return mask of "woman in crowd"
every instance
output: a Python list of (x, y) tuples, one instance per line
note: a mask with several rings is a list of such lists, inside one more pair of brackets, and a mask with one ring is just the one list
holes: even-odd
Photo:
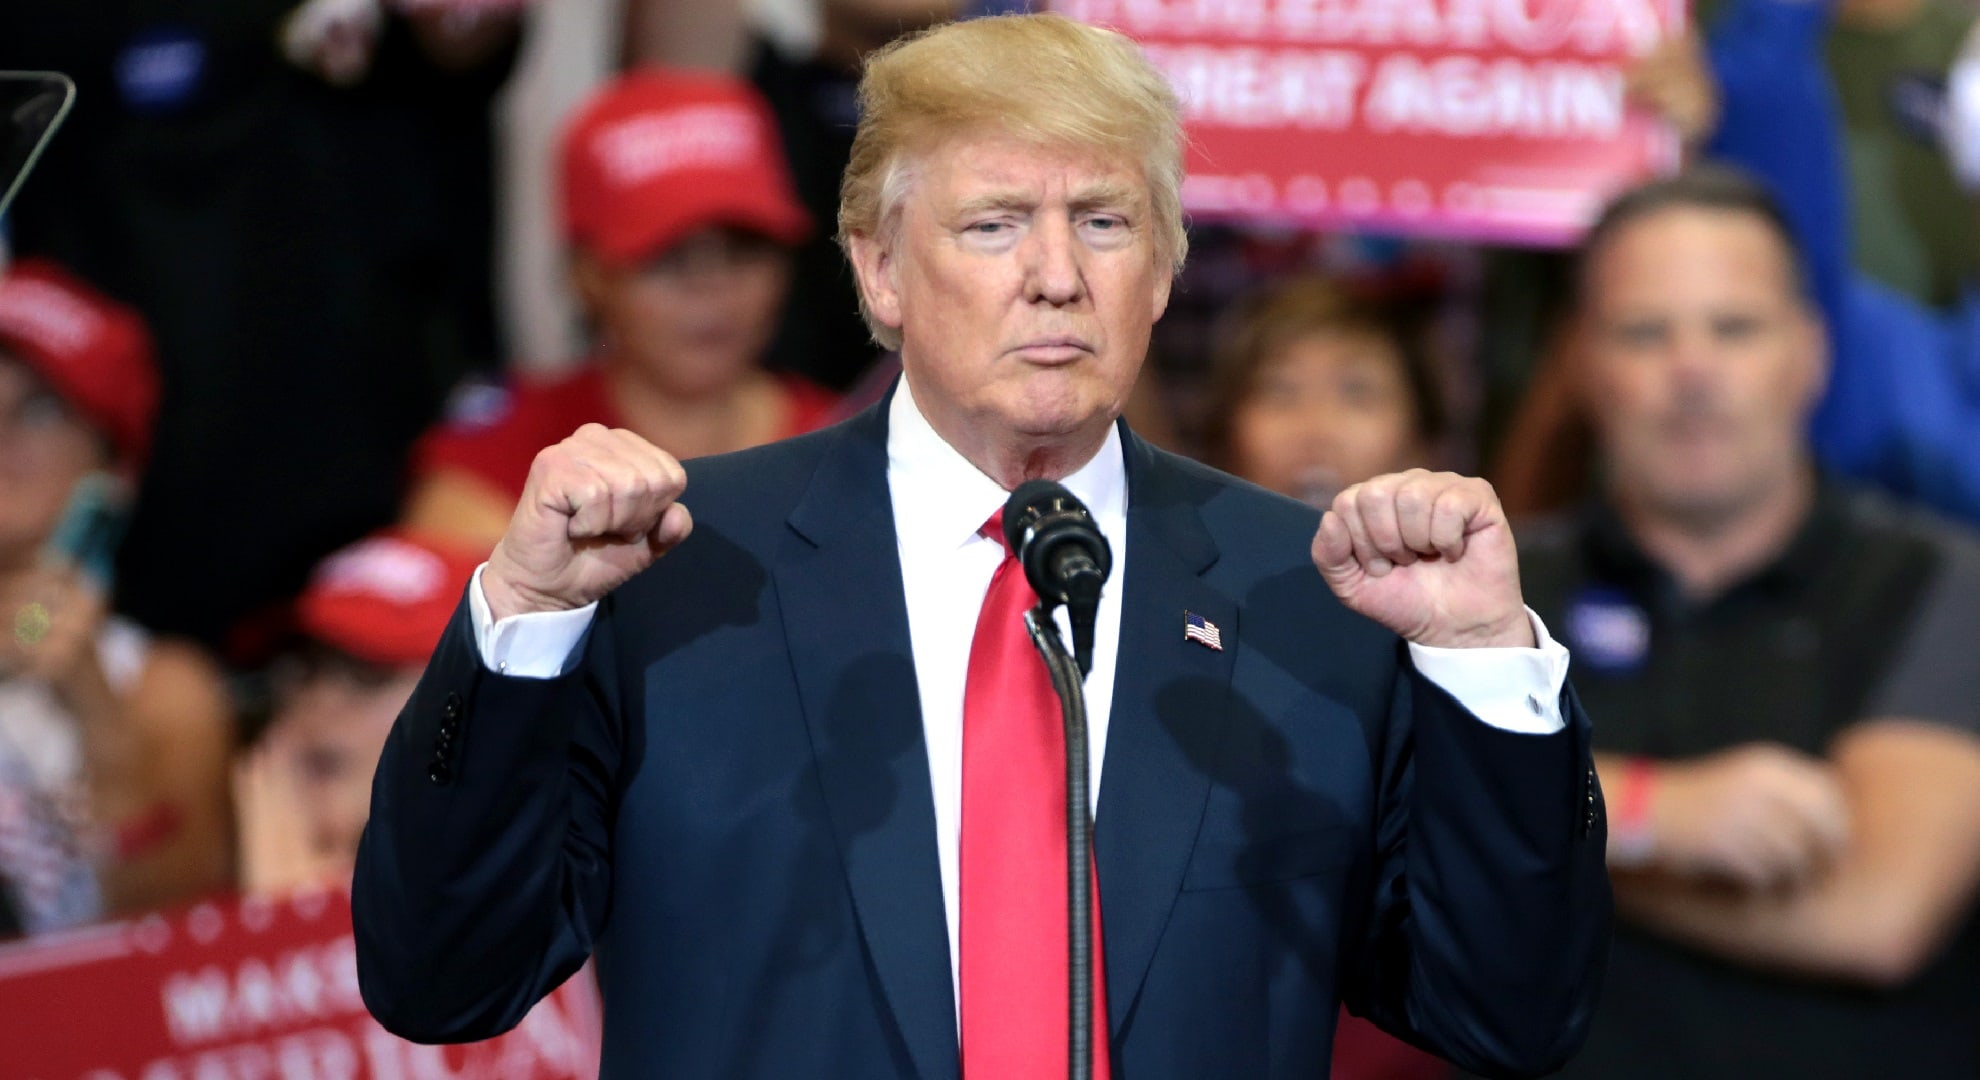
[(1444, 408), (1426, 359), (1415, 342), (1380, 305), (1359, 299), (1331, 281), (1303, 276), (1241, 300), (1220, 322), (1216, 338), (1204, 438), (1207, 458), (1221, 468), (1317, 507), (1326, 507), (1341, 488), (1376, 475), (1429, 464), (1435, 460), (1444, 425)]
[(631, 429), (681, 459), (734, 450), (809, 430), (824, 422), (836, 403), (828, 393), (798, 379), (773, 375), (760, 367), (790, 284), (792, 251), (812, 226), (795, 197), (768, 110), (754, 90), (726, 75), (648, 71), (612, 82), (581, 107), (567, 129), (561, 152), (561, 211), (575, 286), (597, 337), (592, 359), (572, 372), (547, 379), (517, 378), (508, 388), (471, 387), (458, 396), (450, 419), (423, 440), (415, 456), (406, 523), (478, 544), (493, 544), (505, 528), (536, 453), (590, 422)]
[[(1272, 287), (1239, 302), (1221, 321), (1216, 339), (1205, 433), (1206, 455), (1213, 464), (1281, 493), (1323, 508), (1345, 487), (1380, 474), (1436, 464), (1445, 410), (1424, 354), (1391, 314), (1325, 279), (1303, 277)], [(1337, 1034), (1333, 1075), (1341, 1080), (1431, 1080), (1452, 1075), (1448, 1065), (1343, 1012)]]
[(110, 564), (119, 536), (124, 502), (147, 455), (159, 387), (149, 334), (140, 318), (49, 263), (29, 261), (0, 272), (0, 615), (0, 937), (58, 930), (114, 914), (168, 904), (222, 886), (230, 873), (226, 765), (231, 732), (230, 708), (216, 672), (196, 649), (155, 638), (108, 610)]

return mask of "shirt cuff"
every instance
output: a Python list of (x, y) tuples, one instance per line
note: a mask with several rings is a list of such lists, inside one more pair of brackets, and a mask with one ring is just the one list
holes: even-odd
[(484, 666), (490, 671), (513, 677), (547, 679), (563, 675), (575, 663), (578, 648), (596, 611), (596, 602), (574, 610), (522, 613), (494, 621), (481, 584), (485, 563), (473, 574), (468, 593), (476, 644)]
[(1569, 666), (1569, 651), (1550, 636), (1542, 620), (1530, 608), (1526, 610), (1538, 645), (1532, 648), (1442, 648), (1409, 643), (1409, 650), (1417, 670), (1485, 723), (1509, 732), (1542, 735), (1557, 733), (1566, 726), (1559, 705)]

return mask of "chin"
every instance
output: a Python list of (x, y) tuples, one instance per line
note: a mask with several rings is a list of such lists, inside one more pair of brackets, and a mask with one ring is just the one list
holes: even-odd
[(1070, 385), (1052, 379), (1052, 385), (1041, 385), (1034, 379), (1002, 410), (1015, 429), (1025, 434), (1043, 437), (1070, 435), (1110, 421), (1118, 412), (1118, 408), (1110, 408), (1107, 400), (1078, 384)]

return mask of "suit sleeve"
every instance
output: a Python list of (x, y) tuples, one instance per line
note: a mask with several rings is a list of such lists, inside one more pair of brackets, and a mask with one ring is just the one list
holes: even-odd
[(1375, 876), (1344, 988), (1349, 1009), (1473, 1072), (1488, 1076), (1535, 1076), (1557, 1070), (1585, 1039), (1605, 969), (1612, 910), (1604, 859), (1607, 823), (1590, 753), (1590, 724), (1569, 685), (1560, 696), (1565, 729), (1549, 735), (1510, 733), (1479, 721), (1404, 661), (1383, 752)]
[(489, 1038), (516, 1025), (535, 1003), (583, 965), (603, 924), (610, 892), (612, 799), (623, 748), (608, 604), (590, 629), (582, 661), (557, 679), (509, 678), (482, 666), (467, 603), (463, 601), (391, 734), (379, 763), (352, 887), (360, 988), (370, 1011), (388, 1031), (422, 1043)]

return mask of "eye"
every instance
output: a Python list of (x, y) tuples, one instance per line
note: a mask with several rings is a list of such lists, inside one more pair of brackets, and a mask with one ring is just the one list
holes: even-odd
[(976, 233), (980, 235), (994, 235), (1009, 228), (1009, 222), (993, 220), (991, 221), (978, 222), (967, 226), (966, 231)]
[(1654, 347), (1665, 339), (1667, 327), (1661, 320), (1630, 320), (1614, 327), (1612, 331), (1613, 339), (1623, 347), (1638, 349)]
[(1352, 405), (1366, 408), (1382, 403), (1386, 396), (1387, 385), (1380, 377), (1368, 372), (1355, 372), (1343, 375), (1338, 386), (1342, 399)]
[(1762, 328), (1761, 321), (1756, 317), (1744, 315), (1732, 315), (1718, 318), (1714, 320), (1713, 328), (1715, 336), (1721, 341), (1727, 343), (1736, 343), (1749, 340), (1757, 336)]
[(37, 390), (21, 400), (16, 409), (16, 421), (25, 428), (43, 429), (55, 426), (70, 418), (70, 411), (65, 401), (50, 390)]

